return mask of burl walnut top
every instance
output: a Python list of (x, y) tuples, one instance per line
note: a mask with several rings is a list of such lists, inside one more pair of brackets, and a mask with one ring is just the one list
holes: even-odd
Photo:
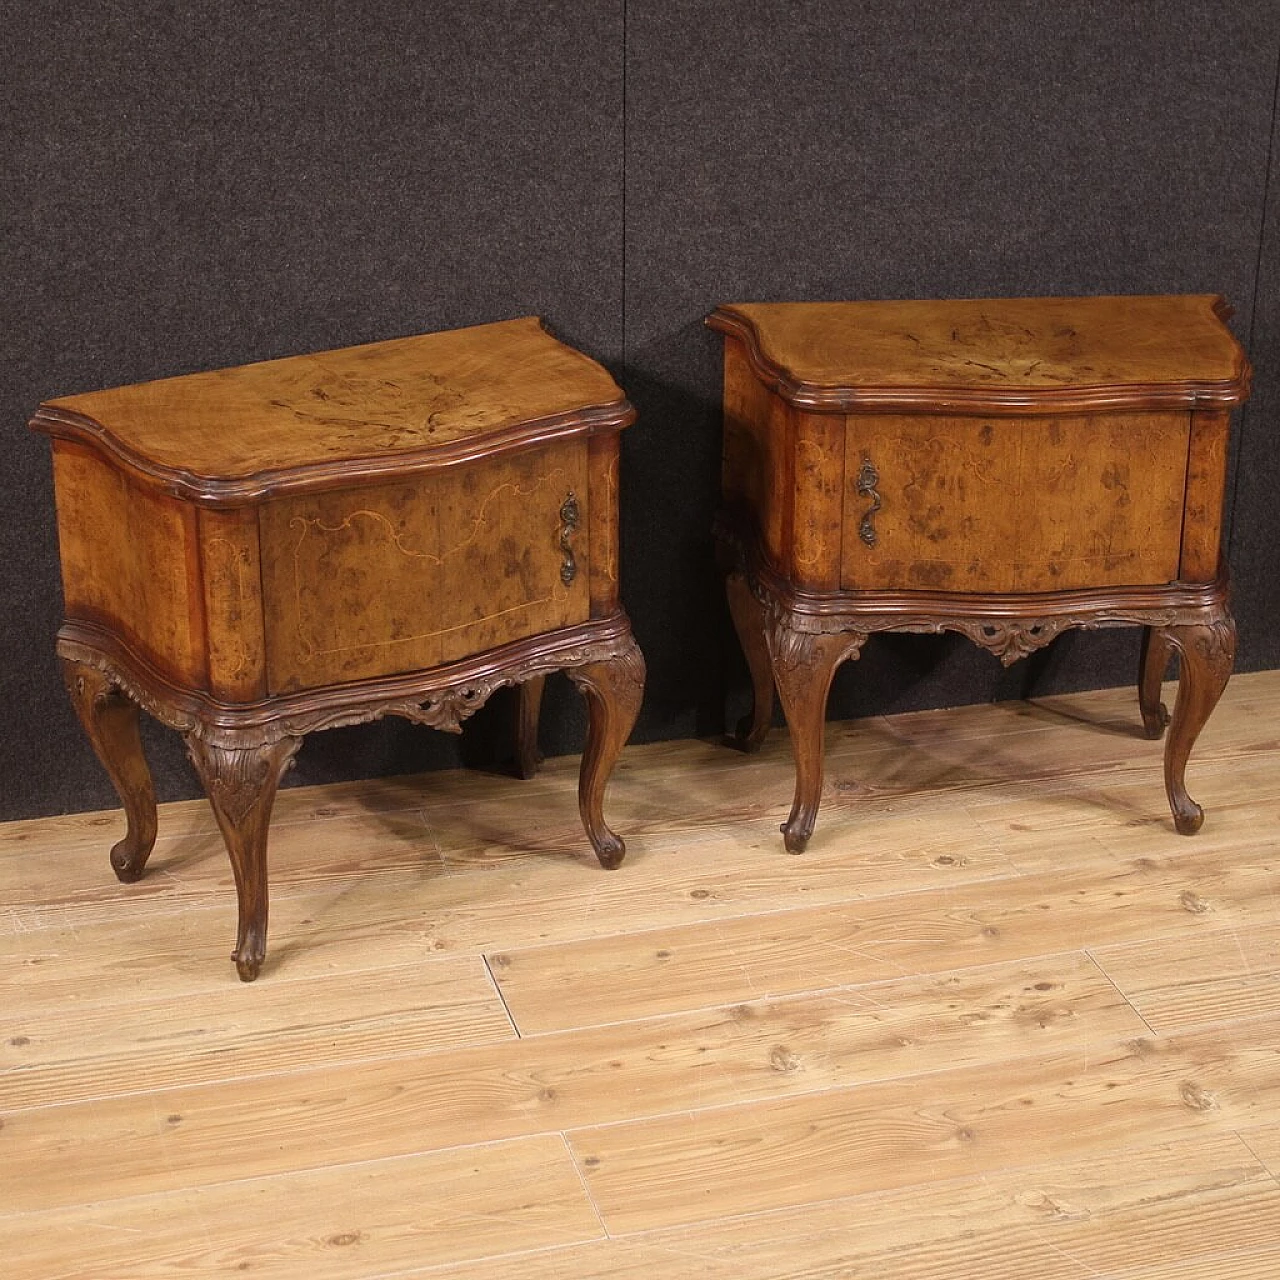
[(1193, 296), (727, 304), (707, 318), (711, 327), (742, 340), (756, 373), (792, 403), (814, 409), (1056, 408), (1060, 410), (1124, 407), (1226, 407), (1247, 396), (1250, 371), (1245, 354), (1223, 322), (1230, 313), (1221, 297)]
[(263, 362), (51, 400), (43, 404), (31, 424), (34, 429), (90, 443), (168, 489), (215, 503), (391, 471), (398, 474), (591, 428), (626, 425), (635, 415), (606, 369), (552, 337), (535, 316), (508, 321)]

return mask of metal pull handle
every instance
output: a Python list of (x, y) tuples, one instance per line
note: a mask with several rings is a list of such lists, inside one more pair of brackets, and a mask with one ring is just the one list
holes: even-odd
[(559, 546), (564, 558), (560, 570), (560, 577), (565, 586), (570, 585), (577, 574), (577, 565), (571, 540), (576, 532), (580, 522), (580, 509), (575, 494), (571, 490), (565, 498), (559, 510), (561, 525), (559, 533)]
[(868, 456), (864, 455), (856, 482), (857, 493), (861, 496), (871, 498), (872, 504), (862, 517), (858, 529), (860, 540), (869, 547), (875, 547), (878, 539), (874, 524), (874, 516), (882, 509), (881, 497), (876, 488), (880, 479), (878, 471)]

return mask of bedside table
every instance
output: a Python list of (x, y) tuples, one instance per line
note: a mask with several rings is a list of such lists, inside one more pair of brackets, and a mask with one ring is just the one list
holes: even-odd
[(822, 788), (824, 710), (834, 670), (877, 631), (961, 632), (1008, 663), (1042, 647), (1067, 627), (1144, 626), (1138, 700), (1147, 736), (1159, 738), (1168, 719), (1159, 691), (1173, 649), (1181, 655), (1179, 689), (1164, 756), (1167, 794), (1178, 832), (1194, 833), (1204, 818), (1183, 782), (1187, 756), (1230, 676), (1236, 636), (1219, 544), (1230, 410), (1247, 396), (1251, 368), (1224, 322), (1230, 313), (1220, 298), (1195, 296), (725, 305), (706, 322), (725, 336), (723, 509), (716, 528), (725, 563), (730, 610), (751, 670), (755, 708), (738, 729), (739, 746), (757, 748), (770, 724), (775, 683), (792, 735), (798, 777), (792, 811), (782, 829), (788, 851), (801, 852), (812, 834)]
[(526, 318), (67, 397), (42, 404), (30, 425), (51, 436), (66, 613), (56, 644), (74, 706), (125, 807), (129, 829), (110, 857), (121, 881), (140, 877), (156, 837), (156, 802), (138, 734), (138, 706), (182, 733), (226, 841), (238, 889), (239, 929), (233, 958), (243, 981), (254, 979), (264, 958), (268, 910), (266, 847), (269, 816), (280, 776), (310, 731), (395, 715), (453, 733), (501, 685), (520, 684), (518, 762), (524, 775), (535, 768), (538, 704), (545, 674), (564, 669), (589, 698), (589, 727), (579, 786), (581, 820), (602, 866), (617, 867), (625, 846), (603, 821), (603, 790), (640, 705), (645, 667), (617, 593), (617, 480), (619, 433), (636, 415), (606, 371)]

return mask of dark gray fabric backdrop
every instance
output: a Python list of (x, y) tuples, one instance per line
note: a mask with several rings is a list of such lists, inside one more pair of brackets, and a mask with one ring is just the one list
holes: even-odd
[[(1254, 400), (1238, 421), (1228, 516), (1243, 669), (1280, 666), (1276, 410), (1280, 405), (1280, 176), (1273, 171), (1280, 8), (1271, 0), (1045, 4), (1029, 1), (756, 4), (741, 0), (448, 4), (28, 3), (0, 11), (0, 117), (5, 131), (0, 396), (6, 440), (0, 543), (0, 819), (115, 805), (66, 703), (51, 652), (60, 609), (47, 443), (24, 431), (30, 411), (47, 396), (531, 312), (613, 369), (642, 415), (624, 438), (624, 595), (651, 669), (639, 740), (714, 732), (745, 703), (745, 681), (713, 571), (709, 527), (717, 489), (719, 345), (700, 320), (720, 300), (1121, 292), (1225, 292), (1256, 367)], [(882, 637), (839, 676), (830, 713), (843, 716), (1131, 681), (1136, 663), (1136, 632), (1074, 633), (1011, 672), (956, 638)], [(502, 761), (508, 705), (496, 698), (460, 741), (395, 721), (313, 737), (291, 782)], [(146, 735), (162, 799), (198, 793), (176, 737), (153, 727)], [(548, 751), (579, 750), (585, 717), (564, 681), (549, 694), (542, 735)]]

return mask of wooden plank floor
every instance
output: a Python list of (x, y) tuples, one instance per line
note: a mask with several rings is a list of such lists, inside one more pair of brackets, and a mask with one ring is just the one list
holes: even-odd
[(756, 758), (697, 741), (627, 749), (607, 806), (630, 851), (620, 871), (599, 871), (577, 824), (575, 759), (554, 760), (531, 782), (461, 772), (282, 792), (273, 829), (270, 957), (257, 984), (241, 986), (227, 957), (235, 930), (231, 872), (204, 802), (167, 805), (147, 878), (119, 886), (106, 863), (121, 815), (87, 814), (0, 826), (0, 1259), (12, 1280), (248, 1276), (345, 1280), (417, 1274), (451, 1280), (764, 1280), (768, 1278), (1262, 1280), (1280, 1269), (1280, 671), (1236, 677), (1200, 742), (1188, 781), (1209, 815), (1198, 837), (1176, 836), (1164, 802), (1160, 746), (1141, 739), (1132, 689), (830, 725), (827, 794), (808, 853), (785, 856), (777, 828), (791, 797), (790, 748), (780, 729)]

